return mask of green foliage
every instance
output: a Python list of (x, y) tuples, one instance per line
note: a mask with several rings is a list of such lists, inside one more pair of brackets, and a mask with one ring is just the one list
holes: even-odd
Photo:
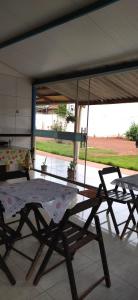
[(67, 113), (67, 105), (65, 104), (59, 104), (57, 109), (55, 109), (55, 113), (61, 117), (63, 118), (66, 117)]
[(60, 117), (65, 118), (67, 123), (70, 122), (75, 122), (75, 116), (67, 109), (67, 105), (65, 104), (59, 104), (57, 109), (55, 109), (55, 113)]
[(72, 113), (68, 112), (66, 118), (67, 123), (71, 122), (75, 122), (75, 117)]
[(136, 139), (138, 136), (138, 124), (137, 124), (134, 122), (133, 122), (126, 133), (125, 134), (125, 135), (129, 140), (136, 141)]
[(74, 170), (75, 170), (76, 164), (74, 161), (71, 161), (69, 165), (69, 169)]
[(47, 157), (45, 157), (45, 159), (43, 163), (43, 165), (47, 165), (46, 164)]

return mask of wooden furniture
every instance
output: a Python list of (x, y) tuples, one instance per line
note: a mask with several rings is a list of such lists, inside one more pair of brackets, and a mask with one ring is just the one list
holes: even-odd
[(16, 283), (15, 279), (12, 274), (4, 259), (5, 259), (7, 251), (11, 248), (11, 244), (12, 244), (14, 240), (18, 238), (18, 234), (6, 224), (5, 224), (3, 216), (3, 208), (0, 202), (0, 245), (5, 245), (6, 252), (5, 253), (3, 257), (0, 254), (0, 267), (3, 271), (12, 285), (14, 285)]
[[(138, 223), (134, 222), (134, 211), (136, 210), (138, 214), (138, 194), (135, 194), (134, 191), (138, 191), (138, 176), (137, 174), (135, 175), (127, 176), (122, 178), (116, 179), (113, 182), (112, 180), (112, 184), (114, 184), (120, 186), (124, 189), (129, 189), (132, 199), (130, 212), (128, 217), (125, 223), (125, 225), (122, 231), (121, 236), (120, 238), (122, 239), (126, 233), (128, 229), (137, 233), (138, 233)], [(132, 220), (134, 225), (133, 227), (129, 227), (130, 221)], [(136, 226), (136, 230), (135, 228)]]
[[(6, 184), (0, 186), (0, 226), (1, 230), (0, 233), (0, 237), (6, 236), (2, 241), (6, 247), (6, 252), (4, 258), (5, 258), (10, 251), (13, 250), (27, 259), (32, 262), (34, 261), (34, 257), (31, 257), (14, 247), (16, 241), (21, 238), (21, 233), (22, 229), (25, 224), (30, 228), (31, 234), (38, 240), (40, 240), (41, 233), (47, 231), (48, 226), (45, 220), (38, 209), (42, 207), (49, 213), (51, 218), (58, 222), (63, 216), (66, 209), (69, 204), (69, 202), (74, 200), (77, 193), (77, 189), (52, 182), (47, 181), (43, 179), (34, 179), (34, 180), (19, 182), (21, 183)], [(6, 217), (12, 217), (16, 212), (20, 214), (19, 224), (16, 231), (11, 229), (5, 222)], [(30, 217), (30, 212), (33, 217), (33, 222)], [(7, 243), (7, 235), (9, 240), (11, 241)], [(11, 284), (14, 281), (16, 279), (11, 280)], [(3, 213), (5, 213), (5, 219), (3, 214)], [(8, 236), (10, 231), (10, 237)], [(4, 259), (3, 260), (4, 265)]]
[[(106, 179), (106, 175), (109, 175), (114, 173), (116, 179), (117, 178), (122, 179), (121, 171), (120, 171), (119, 167), (106, 167), (99, 171), (99, 175), (101, 180), (102, 188), (105, 195), (105, 198), (107, 202), (108, 208), (107, 212), (111, 215), (115, 230), (117, 235), (119, 235), (119, 226), (127, 222), (126, 221), (126, 220), (118, 224), (117, 223), (115, 215), (113, 209), (113, 204), (114, 202), (124, 204), (126, 204), (128, 208), (128, 212), (130, 215), (131, 211), (131, 205), (133, 205), (133, 201), (131, 193), (129, 193), (127, 192), (125, 187), (124, 186), (121, 190), (117, 189), (119, 188), (119, 184), (116, 183), (115, 188), (111, 189), (108, 189)], [(136, 222), (134, 217), (131, 213), (131, 218), (133, 222), (134, 225), (136, 225)]]
[[(29, 170), (26, 167), (26, 169), (24, 168), (23, 170), (9, 171), (7, 173), (6, 168), (6, 166), (0, 166), (0, 180), (3, 181), (9, 180), (12, 179), (24, 178), (23, 177), (27, 178), (27, 180), (30, 180)], [(4, 168), (1, 168), (2, 167)]]
[(2, 164), (4, 165), (0, 165), (0, 181), (5, 181), (6, 179), (5, 180), (6, 170), (6, 165)]
[[(26, 278), (28, 279), (33, 269), (43, 247), (47, 244), (48, 248), (45, 256), (43, 261), (35, 277), (34, 282), (34, 286), (38, 283), (42, 275), (47, 273), (57, 267), (62, 263), (65, 262), (66, 264), (70, 285), (72, 297), (73, 300), (83, 299), (85, 297), (99, 284), (100, 284), (104, 279), (107, 287), (111, 285), (109, 273), (106, 256), (102, 235), (99, 219), (96, 213), (99, 207), (100, 199), (96, 198), (94, 199), (88, 199), (76, 204), (73, 208), (66, 211), (64, 216), (60, 223), (56, 225), (52, 220), (50, 224), (47, 232), (43, 232), (40, 237), (40, 246), (37, 252), (36, 258), (30, 268)], [(78, 249), (79, 249), (91, 241), (97, 241), (99, 246), (102, 264), (103, 270), (103, 276), (95, 283), (90, 286), (79, 298), (76, 286), (73, 268), (72, 263), (74, 256)], [(90, 207), (91, 211), (87, 220), (82, 227), (78, 225), (69, 218), (87, 209)], [(54, 251), (61, 255), (64, 259), (49, 269), (45, 270), (46, 267)], [(89, 227), (93, 218), (94, 218), (95, 222), (96, 233), (92, 232)]]
[(4, 148), (0, 148), (0, 181), (3, 181), (11, 179), (15, 179), (25, 177), (26, 177), (28, 181), (30, 179), (29, 174), (29, 169), (31, 165), (31, 160), (30, 151), (27, 149), (16, 147), (2, 147)]

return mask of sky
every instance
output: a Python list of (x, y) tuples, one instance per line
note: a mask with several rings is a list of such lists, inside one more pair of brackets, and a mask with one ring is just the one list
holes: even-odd
[[(89, 120), (88, 135), (91, 136), (95, 135), (96, 136), (122, 136), (128, 129), (133, 122), (137, 123), (138, 125), (138, 103), (130, 103), (128, 104), (123, 104), (101, 105), (95, 105), (90, 107), (89, 114)], [(87, 121), (87, 110), (85, 107), (82, 112), (82, 127), (86, 127)]]

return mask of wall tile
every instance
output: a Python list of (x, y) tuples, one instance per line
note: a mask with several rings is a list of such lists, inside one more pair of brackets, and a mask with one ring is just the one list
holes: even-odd
[(31, 130), (31, 119), (30, 117), (22, 116), (17, 116), (16, 119), (16, 129), (17, 133), (18, 131), (22, 133), (29, 133)]
[(30, 98), (28, 98), (18, 97), (17, 100), (17, 104), (16, 108), (19, 112), (18, 115), (21, 116), (27, 116), (31, 117), (31, 113), (32, 109), (31, 105), (30, 101), (31, 102)]
[(20, 97), (29, 98), (31, 102), (32, 89), (31, 82), (32, 81), (26, 80), (28, 79), (17, 78), (17, 96)]
[(9, 76), (5, 75), (1, 75), (0, 73), (0, 94), (5, 95), (16, 96), (17, 88), (16, 77)]

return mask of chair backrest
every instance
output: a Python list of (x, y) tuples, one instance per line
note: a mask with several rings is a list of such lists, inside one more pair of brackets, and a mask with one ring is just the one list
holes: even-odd
[[(60, 237), (62, 241), (61, 233), (65, 233), (66, 237), (68, 236), (74, 244), (78, 237), (81, 238), (86, 235), (86, 232), (90, 225), (93, 219), (95, 219), (96, 213), (102, 201), (100, 197), (96, 196), (96, 197), (79, 202), (74, 206), (72, 208), (68, 208), (65, 213), (63, 218), (62, 219), (59, 224), (55, 224), (52, 219), (51, 221), (48, 228), (49, 228), (47, 232), (46, 231), (47, 245), (51, 246), (51, 242), (53, 241), (53, 245), (55, 245), (55, 241), (59, 239), (60, 241), (59, 237)], [(72, 224), (72, 219), (69, 218), (81, 212), (88, 209), (90, 209), (87, 219), (83, 222), (83, 226), (80, 226), (73, 222)]]
[[(116, 167), (108, 167), (104, 168), (101, 170), (99, 170), (99, 174), (103, 190), (106, 196), (107, 196), (109, 190), (110, 190), (112, 189), (108, 189), (106, 180), (106, 176), (104, 175), (110, 175), (108, 174), (116, 173), (116, 178), (119, 177), (117, 178), (122, 178), (121, 172), (119, 167), (118, 166)], [(118, 187), (118, 185), (117, 185), (111, 190), (113, 190), (117, 191)], [(124, 189), (123, 187), (123, 192), (126, 193), (125, 187)]]
[(94, 198), (90, 198), (77, 203), (73, 208), (67, 209), (67, 210), (64, 216), (65, 220), (66, 220), (65, 223), (69, 220), (70, 217), (84, 211), (88, 209), (90, 209), (90, 213), (89, 211), (88, 216), (84, 223), (83, 227), (86, 231), (87, 230), (96, 214), (100, 205), (102, 201), (102, 197), (99, 196), (97, 192), (97, 196)]
[[(67, 209), (62, 220), (61, 221), (58, 225), (52, 222), (51, 220), (51, 224), (49, 226), (49, 232), (46, 233), (47, 243), (48, 246), (53, 244), (53, 246), (60, 254), (63, 253), (63, 236), (66, 238), (67, 242), (69, 248), (72, 253), (76, 252), (76, 250), (83, 246), (92, 240), (97, 238), (97, 235), (88, 230), (92, 220), (94, 219), (95, 221), (96, 230), (97, 232), (96, 217), (97, 219), (96, 213), (99, 207), (100, 198), (96, 198), (92, 199), (88, 199), (78, 203), (72, 208)], [(90, 208), (90, 213), (88, 213), (88, 216), (82, 226), (79, 225), (71, 219), (69, 218), (85, 210)], [(58, 244), (56, 245), (57, 240)]]
[(97, 198), (89, 199), (85, 200), (76, 204), (73, 208), (67, 210), (70, 216), (74, 215), (87, 209), (92, 208), (99, 204), (100, 199), (96, 197)]

